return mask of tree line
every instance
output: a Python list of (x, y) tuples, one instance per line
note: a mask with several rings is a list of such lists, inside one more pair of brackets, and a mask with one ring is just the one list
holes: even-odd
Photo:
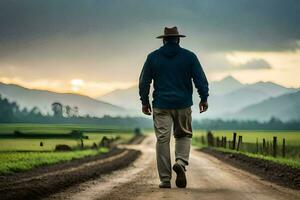
[[(79, 115), (79, 108), (76, 106), (72, 107), (68, 105), (64, 105), (58, 102), (55, 102), (51, 104), (52, 113), (50, 114), (43, 115), (37, 106), (30, 109), (25, 108), (21, 109), (16, 102), (10, 102), (7, 98), (3, 98), (0, 94), (0, 123), (50, 123), (61, 124), (65, 123), (80, 124), (93, 124), (113, 126), (133, 127), (148, 128), (152, 128), (153, 124), (152, 120), (148, 118), (138, 117), (113, 117), (106, 115), (102, 117), (82, 116)], [(212, 120), (206, 119), (199, 121), (193, 121), (193, 129), (216, 130), (300, 130), (300, 121), (295, 121), (283, 122), (275, 118), (273, 118), (266, 122), (261, 122), (253, 120), (249, 121), (228, 120), (214, 119)]]

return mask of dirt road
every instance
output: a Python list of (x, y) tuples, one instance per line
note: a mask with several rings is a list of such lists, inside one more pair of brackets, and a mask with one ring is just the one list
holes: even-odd
[(82, 199), (86, 200), (91, 199), (139, 199), (143, 200), (152, 199), (177, 199), (192, 200), (190, 199), (216, 200), (220, 199), (225, 200), (239, 199), (246, 200), (250, 199), (261, 200), (300, 200), (300, 192), (295, 190), (287, 189), (262, 180), (258, 177), (223, 163), (215, 158), (195, 150), (192, 150), (190, 161), (187, 174), (188, 182), (187, 188), (183, 189), (176, 188), (174, 181), (172, 183), (172, 189), (158, 189), (158, 176), (156, 171), (155, 154), (155, 138), (152, 136), (145, 139), (142, 144), (131, 147), (141, 150), (143, 152), (142, 156), (129, 167), (125, 169), (117, 171), (109, 175), (104, 176), (97, 180), (90, 181), (71, 188), (67, 190), (49, 197), (48, 199)]

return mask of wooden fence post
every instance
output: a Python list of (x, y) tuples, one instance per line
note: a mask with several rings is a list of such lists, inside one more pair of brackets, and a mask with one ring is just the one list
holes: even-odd
[(266, 141), (264, 137), (263, 139), (263, 144), (262, 148), (262, 152), (265, 156), (266, 148)]
[(225, 135), (224, 140), (224, 146), (222, 146), (226, 149), (227, 144), (227, 140)]
[(233, 135), (232, 148), (234, 150), (236, 146), (236, 137), (237, 135), (234, 131)]
[(273, 138), (273, 157), (276, 157), (277, 155), (277, 138), (275, 135)]
[(282, 157), (285, 157), (286, 152), (286, 148), (285, 150), (286, 146), (286, 142), (284, 137), (283, 139), (282, 148)]
[(220, 147), (224, 147), (223, 146), (224, 137), (222, 135), (220, 143)]
[(237, 151), (239, 151), (241, 147), (242, 143), (242, 136), (239, 136), (238, 138)]
[(269, 155), (270, 153), (270, 141), (267, 141), (266, 144), (266, 150), (267, 150), (266, 154)]
[(81, 149), (85, 148), (84, 147), (83, 139), (81, 137), (80, 139), (81, 145)]
[(258, 154), (259, 153), (259, 149), (258, 138), (256, 138), (256, 153)]
[(204, 146), (205, 143), (205, 140), (203, 134), (201, 137), (201, 142)]
[(220, 145), (220, 141), (219, 137), (216, 137), (216, 144), (218, 148)]

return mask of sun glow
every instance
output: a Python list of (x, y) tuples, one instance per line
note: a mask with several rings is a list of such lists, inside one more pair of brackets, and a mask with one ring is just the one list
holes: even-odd
[(80, 90), (84, 84), (84, 81), (80, 79), (72, 79), (71, 82), (72, 90), (73, 92), (77, 92), (80, 91)]

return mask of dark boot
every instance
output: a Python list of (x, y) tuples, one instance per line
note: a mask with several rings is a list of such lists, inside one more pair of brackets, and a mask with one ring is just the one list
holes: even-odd
[(169, 180), (168, 182), (162, 182), (159, 184), (159, 188), (171, 188), (171, 184)]
[(180, 188), (185, 188), (187, 184), (187, 182), (185, 172), (185, 168), (181, 165), (177, 163), (176, 162), (173, 166), (173, 169), (177, 175), (176, 180), (176, 186)]

